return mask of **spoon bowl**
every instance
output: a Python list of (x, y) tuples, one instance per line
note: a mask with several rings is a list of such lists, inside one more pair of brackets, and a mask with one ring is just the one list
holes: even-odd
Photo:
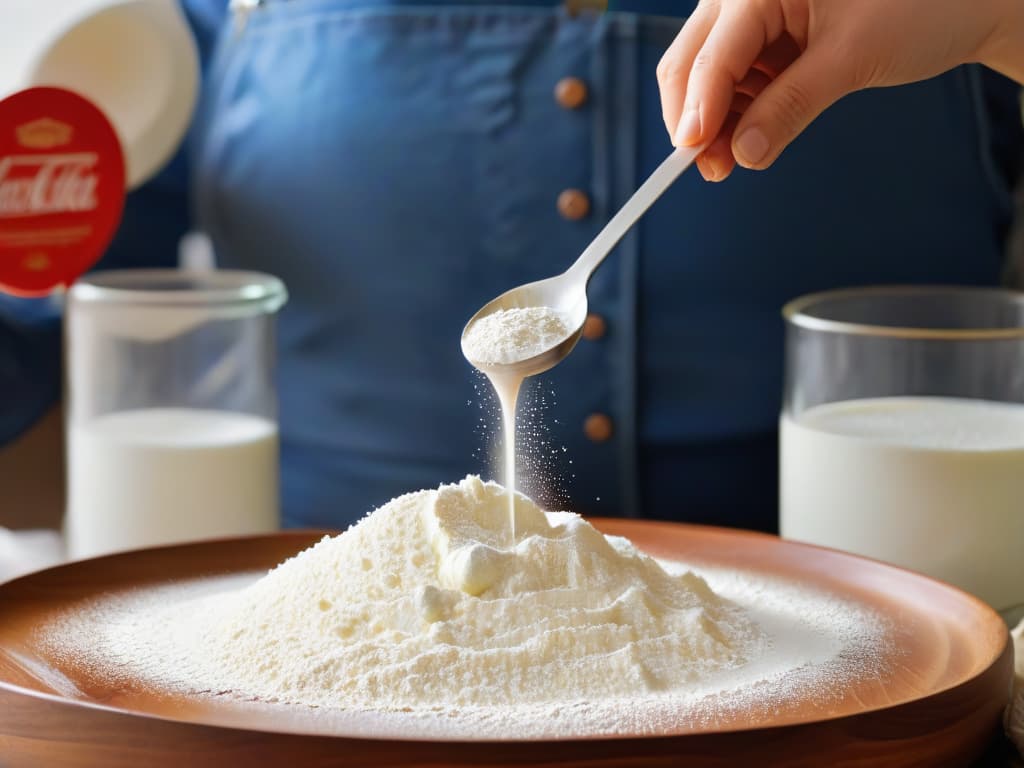
[[(581, 336), (588, 309), (586, 287), (592, 274), (618, 242), (648, 208), (699, 155), (704, 147), (688, 147), (675, 149), (645, 181), (600, 232), (568, 270), (556, 276), (522, 285), (505, 292), (486, 304), (470, 318), (463, 331), (461, 343), (463, 354), (472, 365), (489, 376), (519, 378), (539, 374), (555, 366), (571, 352)], [(562, 313), (567, 319), (572, 332), (568, 337), (537, 355), (509, 363), (485, 363), (475, 360), (468, 354), (466, 339), (470, 328), (478, 321), (500, 310), (533, 307), (547, 307)]]
[[(580, 338), (587, 313), (586, 280), (580, 281), (570, 270), (556, 276), (522, 285), (505, 292), (486, 304), (470, 318), (462, 333), (462, 348), (464, 356), (483, 373), (490, 375), (525, 377), (545, 372), (556, 365), (570, 353)], [(498, 311), (530, 307), (550, 307), (565, 316), (572, 331), (564, 340), (537, 355), (510, 363), (487, 363), (472, 359), (467, 349), (466, 340), (469, 329), (479, 320)]]

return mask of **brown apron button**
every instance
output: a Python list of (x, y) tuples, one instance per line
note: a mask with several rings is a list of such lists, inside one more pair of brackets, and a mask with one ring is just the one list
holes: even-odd
[(590, 201), (588, 196), (582, 191), (578, 189), (566, 189), (559, 194), (557, 201), (557, 207), (558, 211), (562, 217), (568, 220), (579, 220), (587, 216), (590, 211)]
[(606, 334), (607, 328), (607, 324), (605, 320), (601, 315), (595, 314), (588, 314), (582, 329), (582, 335), (584, 339), (591, 340), (596, 340), (600, 339)]
[(565, 109), (576, 109), (582, 106), (586, 102), (588, 95), (588, 89), (583, 80), (575, 77), (565, 77), (557, 82), (554, 93), (557, 103)]
[(594, 442), (603, 442), (608, 440), (612, 436), (613, 428), (611, 417), (601, 413), (595, 413), (588, 416), (584, 422), (584, 432), (587, 438)]

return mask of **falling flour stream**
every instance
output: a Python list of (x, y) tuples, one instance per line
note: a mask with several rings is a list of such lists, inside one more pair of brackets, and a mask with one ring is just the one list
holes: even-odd
[(514, 544), (516, 535), (515, 514), (516, 461), (515, 445), (516, 425), (515, 418), (519, 392), (521, 388), (523, 377), (515, 376), (487, 375), (497, 394), (502, 412), (503, 447), (504, 455), (504, 482), (506, 487), (510, 489), (509, 502), (510, 541)]
[[(512, 364), (541, 354), (565, 340), (572, 332), (568, 318), (562, 313), (549, 307), (529, 307), (500, 310), (480, 319), (471, 326), (464, 342), (466, 355), (473, 364)], [(516, 407), (524, 376), (517, 373), (495, 373), (483, 370), (496, 392), (501, 407), (504, 453), (504, 485), (509, 491), (509, 515), (511, 539), (515, 543), (516, 435)]]

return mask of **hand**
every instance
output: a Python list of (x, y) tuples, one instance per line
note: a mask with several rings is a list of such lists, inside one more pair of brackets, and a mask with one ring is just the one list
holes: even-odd
[(701, 0), (657, 68), (665, 124), (676, 146), (708, 145), (697, 162), (701, 173), (709, 182), (725, 179), (737, 163), (751, 169), (766, 169), (815, 117), (841, 97), (858, 89), (907, 83), (931, 77), (966, 62), (981, 62), (1024, 83), (1024, 0)]

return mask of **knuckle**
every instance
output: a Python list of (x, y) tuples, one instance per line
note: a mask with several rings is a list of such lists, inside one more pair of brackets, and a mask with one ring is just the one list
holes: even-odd
[(806, 38), (806, 32), (810, 27), (812, 19), (812, 4), (802, 0), (770, 0), (778, 12), (778, 19), (783, 28), (790, 31), (797, 38)]
[(659, 62), (656, 69), (657, 80), (661, 83), (671, 83), (685, 79), (685, 73), (679, 58), (673, 55), (666, 54)]
[(801, 83), (796, 81), (785, 83), (778, 92), (776, 102), (776, 116), (786, 131), (791, 135), (798, 133), (810, 119), (812, 108), (812, 100), (807, 90)]
[(692, 70), (700, 72), (704, 72), (711, 71), (714, 67), (715, 61), (713, 55), (707, 49), (703, 49), (698, 52), (693, 61)]
[(752, 17), (758, 20), (765, 30), (766, 40), (773, 40), (778, 38), (786, 31), (787, 21), (782, 0), (744, 0), (740, 5), (739, 12), (748, 18)]

